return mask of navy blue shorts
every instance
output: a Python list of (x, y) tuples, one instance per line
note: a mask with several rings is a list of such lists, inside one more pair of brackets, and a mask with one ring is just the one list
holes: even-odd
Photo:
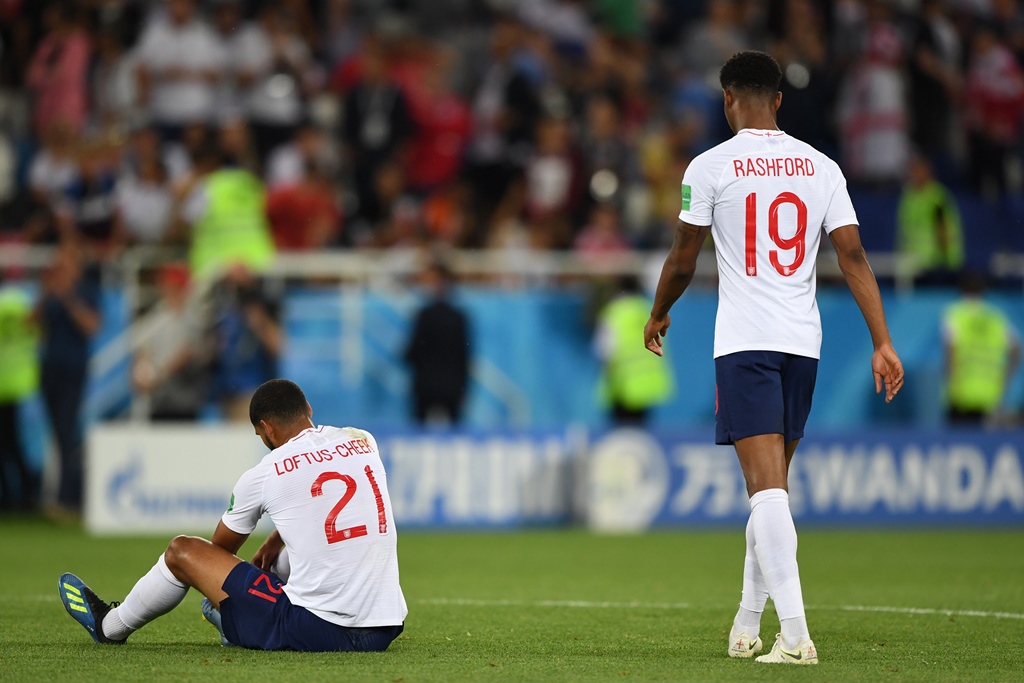
[(235, 565), (221, 587), (229, 596), (219, 603), (224, 634), (233, 644), (248, 648), (266, 650), (289, 650), (315, 652), (338, 651), (384, 651), (403, 630), (403, 625), (366, 628), (349, 628), (325, 621), (303, 607), (292, 605), (283, 589), (281, 579), (246, 562)]
[(802, 438), (811, 407), (818, 363), (817, 359), (774, 351), (742, 351), (716, 358), (716, 444), (730, 445), (738, 440), (756, 435), (781, 433), (786, 443)]

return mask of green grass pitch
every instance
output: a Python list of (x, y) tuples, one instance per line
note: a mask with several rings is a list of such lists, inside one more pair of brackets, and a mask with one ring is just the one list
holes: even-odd
[[(336, 680), (411, 683), (418, 681), (770, 681), (1024, 681), (1024, 531), (939, 531), (885, 532), (802, 530), (800, 559), (809, 623), (822, 661), (818, 667), (778, 667), (727, 658), (724, 644), (739, 595), (743, 546), (742, 529), (710, 532), (664, 532), (635, 536), (594, 536), (578, 530), (495, 533), (404, 533), (400, 539), (400, 567), (410, 611), (405, 632), (386, 653), (354, 654), (267, 653), (220, 647), (215, 632), (200, 618), (198, 594), (191, 593), (179, 608), (135, 634), (125, 647), (100, 647), (65, 613), (57, 597), (57, 578), (65, 569), (79, 574), (105, 599), (121, 599), (162, 550), (168, 539), (92, 539), (78, 529), (56, 527), (42, 521), (0, 519), (0, 681), (141, 681), (268, 682)], [(769, 644), (779, 624), (769, 606), (761, 632)]]

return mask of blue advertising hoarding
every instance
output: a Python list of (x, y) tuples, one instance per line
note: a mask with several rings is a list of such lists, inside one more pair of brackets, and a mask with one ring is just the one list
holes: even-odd
[[(792, 462), (789, 479), (790, 505), (797, 522), (828, 524), (899, 525), (960, 524), (1024, 525), (1024, 436), (1019, 432), (938, 431), (898, 431), (816, 435), (803, 440)], [(588, 450), (586, 505), (591, 526), (608, 529), (743, 522), (749, 511), (744, 479), (732, 449), (713, 445), (710, 437), (618, 429), (595, 439)]]
[[(639, 531), (643, 529), (744, 524), (749, 504), (734, 449), (713, 445), (710, 434), (625, 429), (597, 432), (574, 428), (467, 432), (373, 429), (384, 463), (396, 522), (400, 528), (514, 528), (582, 523), (597, 531)], [(1024, 527), (1024, 436), (1021, 432), (871, 431), (855, 434), (817, 433), (801, 442), (789, 476), (791, 509), (798, 524), (880, 526), (971, 525)], [(102, 425), (90, 431), (87, 452), (86, 521), (93, 533), (139, 533), (208, 531), (216, 525), (237, 478), (266, 453), (261, 443), (244, 427), (209, 427)]]
[[(732, 449), (714, 445), (710, 435), (622, 429), (601, 433), (567, 430), (445, 434), (426, 432), (376, 433), (389, 475), (389, 485), (397, 519), (407, 527), (477, 527), (561, 524), (580, 519), (595, 529), (614, 531), (662, 527), (743, 523), (749, 508), (743, 477)], [(1020, 432), (884, 431), (856, 434), (822, 434), (803, 440), (790, 471), (790, 503), (797, 522), (818, 524), (905, 525), (977, 524), (982, 525), (1024, 525), (1024, 436)]]

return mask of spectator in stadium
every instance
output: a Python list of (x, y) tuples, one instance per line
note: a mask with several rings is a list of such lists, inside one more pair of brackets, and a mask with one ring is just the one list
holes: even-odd
[(417, 423), (457, 425), (461, 422), (470, 376), (471, 345), (469, 321), (467, 316), (451, 299), (452, 274), (444, 263), (435, 260), (422, 274), (422, 283), (429, 297), (428, 302), (417, 312), (404, 356), (412, 371), (413, 415)]
[(267, 3), (260, 9), (258, 21), (247, 26), (238, 40), (233, 66), (241, 91), (246, 115), (252, 128), (256, 151), (261, 164), (265, 163), (272, 150), (289, 141), (305, 116), (305, 97), (315, 82), (314, 66), (309, 47), (298, 33), (292, 15), (276, 3)]
[(28, 69), (26, 80), (34, 94), (34, 120), (37, 132), (42, 132), (58, 121), (67, 126), (75, 133), (80, 132), (85, 123), (88, 110), (88, 73), (90, 64), (91, 42), (89, 35), (78, 23), (78, 10), (73, 2), (61, 1), (50, 4), (46, 11), (45, 20), (48, 31), (36, 50)]
[(923, 157), (915, 154), (910, 161), (907, 180), (899, 204), (897, 218), (897, 252), (913, 258), (916, 284), (953, 285), (964, 261), (964, 246), (960, 216), (956, 200), (948, 189), (934, 178), (931, 167)]
[(168, 241), (173, 216), (174, 200), (169, 177), (156, 145), (134, 158), (129, 171), (123, 171), (117, 183), (116, 194), (117, 205), (127, 239), (134, 244), (160, 244)]
[(459, 174), (471, 131), (471, 111), (463, 99), (454, 89), (452, 83), (455, 56), (443, 48), (432, 48), (426, 55), (430, 65), (423, 75), (418, 97), (410, 98), (411, 110), (415, 131), (410, 144), (408, 166), (408, 182), (411, 189), (424, 195), (437, 191), (454, 182)]
[(470, 245), (477, 245), (486, 242), (488, 229), (496, 219), (495, 212), (515, 181), (522, 176), (523, 169), (531, 153), (536, 128), (541, 112), (540, 102), (534, 86), (524, 73), (516, 58), (522, 39), (522, 28), (514, 17), (504, 14), (497, 19), (490, 36), (490, 58), (474, 89), (473, 110), (473, 135), (468, 152), (465, 176), (471, 187), (470, 195), (474, 203), (471, 212)]
[(132, 368), (132, 379), (135, 390), (145, 395), (149, 402), (150, 418), (154, 421), (195, 421), (208, 397), (210, 355), (202, 341), (204, 337), (203, 322), (195, 306), (190, 305), (189, 275), (187, 265), (175, 263), (163, 267), (158, 276), (160, 298), (149, 334), (136, 353)]
[(962, 95), (963, 81), (961, 66), (963, 57), (960, 37), (951, 19), (946, 0), (923, 0), (914, 31), (908, 67), (912, 119), (911, 128), (913, 141), (922, 154), (940, 169), (952, 169), (957, 119), (956, 104)]
[(1024, 74), (1013, 53), (1000, 38), (995, 27), (982, 22), (974, 34), (966, 80), (967, 102), (966, 119), (969, 133), (970, 177), (973, 188), (992, 201), (1004, 195), (1008, 189), (1007, 166), (1020, 139), (1021, 116), (1024, 111)]
[(223, 154), (223, 161), (227, 167), (246, 171), (255, 176), (259, 176), (261, 165), (250, 127), (242, 116), (232, 115), (222, 120), (217, 131), (218, 146)]
[(32, 315), (32, 303), (23, 291), (4, 286), (0, 278), (0, 511), (20, 510), (33, 511), (39, 506), (41, 477), (28, 462), (22, 440), (19, 412), (21, 404), (36, 392), (39, 384), (38, 331)]
[(216, 101), (215, 110), (219, 116), (239, 116), (244, 114), (240, 89), (240, 66), (242, 59), (243, 44), (247, 37), (249, 27), (244, 20), (243, 0), (213, 0), (212, 15), (212, 26), (224, 51), (224, 74), (217, 84), (215, 97)]
[(621, 425), (644, 425), (652, 409), (665, 402), (672, 392), (671, 367), (635, 343), (636, 330), (648, 320), (652, 301), (643, 294), (639, 280), (636, 276), (625, 276), (619, 280), (619, 293), (598, 312), (598, 322), (594, 345), (595, 353), (603, 365), (602, 396), (610, 405), (612, 422)]
[(193, 168), (195, 160), (207, 152), (210, 147), (216, 145), (213, 131), (203, 121), (187, 125), (183, 130), (180, 139), (165, 141), (161, 146), (159, 133), (151, 139), (160, 150), (160, 155), (166, 165), (172, 185), (187, 185), (189, 179), (193, 177)]
[(773, 15), (769, 9), (770, 21), (775, 37), (771, 50), (782, 66), (787, 105), (779, 111), (779, 126), (786, 132), (820, 149), (834, 150), (835, 144), (829, 118), (821, 113), (830, 109), (835, 92), (835, 73), (827, 42), (828, 33), (825, 18), (828, 6), (809, 0), (790, 0), (776, 5), (781, 11)]
[(889, 186), (900, 181), (904, 176), (909, 155), (908, 117), (905, 88), (901, 71), (905, 47), (891, 7), (883, 2), (870, 2), (868, 6), (868, 19), (861, 52), (847, 73), (839, 92), (838, 115), (841, 132), (841, 149), (844, 166), (851, 180), (872, 185)]
[(597, 93), (586, 103), (585, 126), (580, 147), (583, 158), (582, 181), (588, 188), (581, 206), (582, 212), (581, 219), (586, 216), (586, 212), (595, 202), (615, 202), (621, 206), (627, 184), (631, 181), (637, 167), (633, 151), (635, 147), (624, 139), (619, 108), (615, 101), (607, 94)]
[(210, 121), (214, 117), (216, 86), (224, 74), (226, 54), (221, 38), (197, 15), (196, 0), (165, 0), (166, 15), (153, 18), (141, 38), (137, 51), (139, 62), (139, 87), (141, 101), (147, 105), (152, 120), (161, 127), (165, 139), (177, 139), (187, 124)]
[(227, 419), (238, 422), (247, 419), (249, 401), (257, 387), (264, 382), (277, 376), (277, 363), (282, 347), (279, 298), (244, 265), (237, 264), (230, 267), (213, 291), (213, 311), (214, 395)]
[(565, 248), (571, 244), (573, 218), (581, 200), (583, 180), (579, 155), (573, 147), (568, 121), (561, 118), (549, 117), (538, 123), (536, 152), (530, 157), (525, 168), (523, 186), (523, 201), (524, 213), (532, 244), (536, 248)]
[(265, 190), (258, 178), (245, 170), (226, 167), (224, 154), (217, 147), (207, 147), (197, 152), (195, 171), (181, 191), (182, 200), (178, 209), (179, 225), (188, 232), (190, 247), (189, 257), (193, 278), (202, 279), (215, 277), (236, 265), (241, 265), (250, 270), (262, 270), (274, 258), (274, 247), (265, 210)]
[(379, 201), (377, 189), (378, 173), (390, 164), (400, 162), (413, 130), (410, 110), (405, 96), (399, 87), (389, 79), (384, 48), (378, 41), (369, 42), (363, 52), (361, 78), (345, 96), (342, 137), (347, 151), (347, 160), (352, 173), (353, 185), (358, 202), (357, 213), (360, 219), (374, 225), (387, 216), (389, 207)]
[(66, 123), (57, 121), (49, 124), (43, 132), (41, 148), (33, 158), (28, 171), (28, 185), (34, 196), (38, 201), (51, 207), (60, 199), (68, 188), (76, 179), (79, 172), (75, 150), (74, 133)]
[(135, 54), (126, 50), (119, 32), (111, 28), (105, 28), (98, 33), (96, 40), (96, 58), (92, 73), (91, 88), (93, 107), (91, 119), (95, 127), (102, 129), (123, 127), (139, 120), (138, 101), (137, 63)]
[(329, 173), (337, 167), (337, 159), (329, 141), (318, 127), (307, 121), (300, 125), (293, 139), (279, 146), (272, 151), (266, 164), (264, 176), (268, 187), (272, 190), (279, 187), (299, 184), (304, 180), (307, 170), (312, 166)]
[(56, 515), (74, 514), (81, 510), (83, 481), (82, 440), (80, 417), (88, 367), (90, 340), (100, 328), (100, 294), (97, 277), (84, 271), (81, 253), (73, 243), (67, 243), (59, 248), (42, 280), (42, 293), (33, 313), (43, 332), (41, 359), (41, 388), (59, 453), (60, 471)]
[(598, 257), (605, 254), (611, 254), (625, 252), (631, 247), (622, 234), (620, 216), (617, 208), (612, 202), (602, 202), (594, 205), (590, 212), (589, 222), (574, 240), (574, 248), (576, 252), (584, 256)]
[(954, 425), (981, 425), (996, 415), (1002, 406), (1006, 391), (1019, 365), (1021, 357), (1021, 344), (1018, 332), (1003, 312), (983, 300), (985, 277), (977, 272), (966, 272), (960, 282), (961, 298), (945, 310), (942, 321), (944, 349), (947, 410), (947, 420)]
[(267, 202), (267, 215), (276, 246), (279, 250), (314, 250), (335, 244), (340, 234), (341, 216), (334, 196), (331, 178), (314, 162), (309, 162), (309, 166), (298, 182), (286, 184), (270, 191)]
[(80, 145), (78, 156), (79, 175), (68, 187), (57, 208), (57, 215), (63, 239), (79, 242), (84, 249), (84, 255), (91, 261), (109, 261), (121, 251), (126, 239), (116, 196), (116, 179), (114, 174), (109, 145), (104, 140), (88, 139)]
[(328, 0), (325, 12), (326, 17), (324, 31), (323, 47), (328, 64), (341, 64), (353, 55), (358, 49), (362, 40), (362, 31), (354, 16), (352, 0)]

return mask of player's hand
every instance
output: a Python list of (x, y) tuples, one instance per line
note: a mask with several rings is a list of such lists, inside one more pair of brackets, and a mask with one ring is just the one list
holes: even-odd
[(253, 556), (252, 564), (263, 571), (270, 571), (272, 567), (278, 558), (284, 546), (284, 542), (279, 533), (275, 530), (270, 535)]
[(890, 342), (880, 346), (874, 351), (871, 362), (876, 394), (881, 393), (884, 382), (886, 403), (890, 402), (902, 388), (904, 383), (904, 369), (896, 352)]
[(659, 319), (652, 316), (644, 327), (644, 337), (645, 347), (652, 352), (659, 356), (664, 356), (662, 338), (666, 336), (671, 322), (670, 316), (666, 315), (663, 319)]

